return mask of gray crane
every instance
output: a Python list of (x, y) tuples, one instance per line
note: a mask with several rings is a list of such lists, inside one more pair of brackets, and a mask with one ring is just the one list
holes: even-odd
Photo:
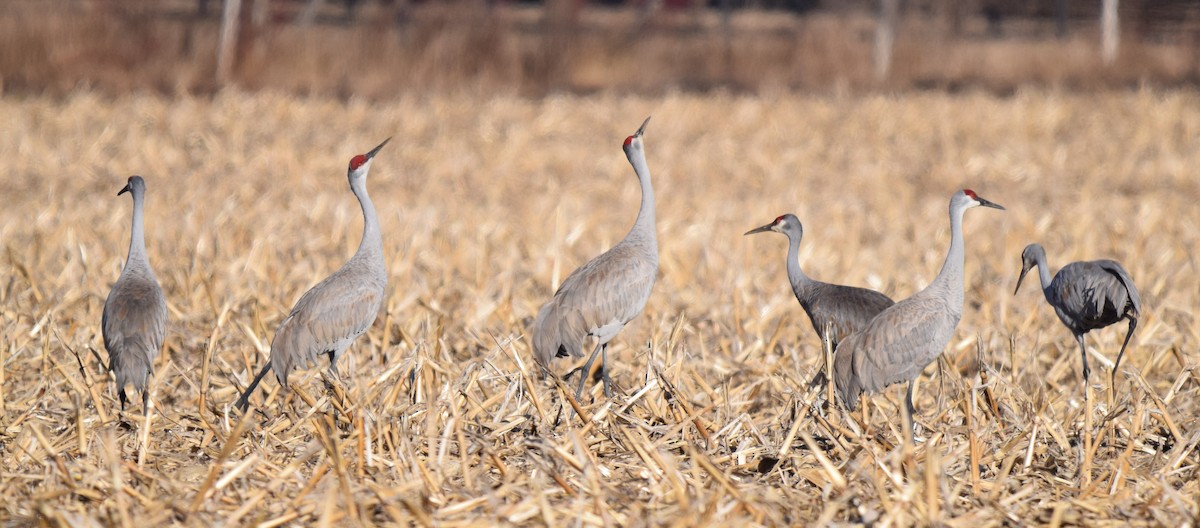
[(122, 272), (106, 298), (102, 315), (102, 333), (105, 347), (109, 355), (109, 369), (114, 373), (122, 414), (127, 403), (126, 384), (132, 384), (142, 395), (143, 413), (148, 415), (148, 399), (147, 382), (165, 339), (167, 316), (167, 307), (165, 297), (147, 258), (144, 236), (144, 220), (143, 211), (146, 187), (142, 177), (134, 175), (128, 178), (127, 184), (116, 194), (130, 193), (133, 200), (132, 228), (127, 258)]
[(1087, 359), (1085, 335), (1089, 331), (1106, 327), (1125, 319), (1129, 320), (1127, 333), (1113, 368), (1110, 380), (1111, 386), (1115, 391), (1115, 376), (1125, 350), (1136, 328), (1141, 309), (1140, 295), (1128, 273), (1118, 262), (1111, 260), (1097, 260), (1070, 263), (1060, 269), (1051, 281), (1044, 248), (1035, 242), (1025, 247), (1021, 255), (1022, 267), (1014, 292), (1015, 296), (1027, 272), (1033, 267), (1037, 266), (1042, 290), (1046, 300), (1055, 310), (1060, 320), (1073, 334), (1080, 347), (1083, 364), (1082, 377), (1084, 385), (1088, 381), (1090, 370)]
[[(880, 312), (895, 303), (883, 294), (870, 289), (831, 284), (810, 279), (801, 269), (798, 259), (798, 251), (803, 235), (803, 226), (796, 216), (790, 213), (777, 217), (772, 223), (747, 231), (745, 235), (766, 232), (777, 232), (787, 236), (789, 243), (786, 266), (787, 275), (794, 295), (808, 316), (819, 338), (824, 342), (827, 327), (833, 331), (829, 337), (834, 351), (841, 340), (864, 327)], [(809, 387), (824, 384), (827, 373), (819, 372), (810, 383)]]
[(554, 295), (539, 311), (532, 328), (535, 359), (545, 369), (554, 358), (569, 356), (582, 357), (584, 340), (590, 337), (596, 338), (596, 346), (582, 370), (575, 399), (581, 398), (586, 379), (598, 354), (601, 358), (601, 370), (605, 396), (612, 396), (607, 364), (607, 345), (628, 323), (642, 311), (650, 295), (658, 270), (658, 253), (655, 222), (655, 199), (645, 155), (642, 136), (650, 118), (647, 118), (635, 133), (624, 140), (623, 149), (641, 185), (642, 199), (637, 219), (625, 238), (613, 247), (577, 269), (568, 276)]
[(380, 226), (374, 206), (367, 192), (366, 181), (373, 158), (389, 142), (389, 138), (369, 152), (355, 156), (350, 160), (347, 175), (350, 188), (360, 202), (364, 219), (363, 235), (356, 253), (339, 269), (306, 292), (297, 302), (286, 319), (279, 326), (272, 341), (270, 358), (235, 404), (244, 412), (248, 406), (248, 399), (267, 372), (273, 370), (281, 386), (287, 388), (291, 370), (312, 364), (321, 356), (328, 356), (330, 373), (337, 378), (337, 361), (355, 340), (373, 324), (383, 300), (387, 283), (387, 271), (383, 256)]
[(964, 299), (964, 241), (962, 229), (963, 214), (967, 209), (979, 206), (1005, 209), (999, 205), (982, 198), (970, 189), (965, 189), (952, 195), (949, 207), (951, 230), (950, 247), (941, 271), (926, 288), (884, 310), (859, 332), (843, 340), (835, 352), (834, 371), (836, 386), (844, 405), (851, 411), (856, 409), (859, 395), (865, 392), (874, 392), (903, 381), (908, 383), (905, 398), (904, 419), (911, 435), (914, 407), (912, 401), (913, 380), (919, 376), (923, 369), (940, 355), (952, 336), (961, 317)]

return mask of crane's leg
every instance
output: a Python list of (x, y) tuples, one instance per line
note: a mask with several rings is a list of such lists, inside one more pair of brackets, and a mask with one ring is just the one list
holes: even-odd
[(130, 429), (131, 427), (126, 420), (125, 412), (128, 398), (124, 387), (118, 387), (118, 397), (120, 404), (119, 425), (125, 429)]
[(244, 412), (248, 409), (248, 399), (255, 390), (263, 378), (270, 369), (271, 363), (268, 361), (255, 377), (245, 391), (239, 398), (234, 406)]
[[(329, 376), (323, 380), (326, 389), (329, 395), (333, 412), (333, 418), (335, 426), (338, 423), (339, 415), (338, 407), (342, 403), (338, 397), (338, 392), (333, 383), (340, 381), (339, 380), (336, 364), (336, 356), (335, 351), (331, 350), (326, 352), (330, 362), (328, 368)], [(339, 402), (337, 404), (333, 403), (335, 401)]]
[(612, 383), (607, 365), (607, 343), (601, 346), (602, 361), (601, 365), (602, 379), (604, 391), (606, 398), (612, 398), (612, 391), (611, 389)]
[(1080, 347), (1082, 360), (1082, 372), (1083, 382), (1086, 386), (1088, 382), (1090, 374), (1090, 368), (1088, 363), (1086, 347), (1084, 334), (1077, 334), (1075, 337)]
[(1090, 385), (1088, 381), (1090, 372), (1087, 361), (1087, 354), (1084, 334), (1078, 334), (1076, 338), (1080, 346), (1083, 363), (1083, 391), (1085, 400), (1083, 442), (1082, 446), (1083, 452), (1082, 462), (1079, 469), (1080, 487), (1090, 483), (1091, 455), (1092, 451), (1092, 418), (1093, 410), (1090, 395)]
[(904, 413), (905, 426), (911, 443), (915, 444), (915, 433), (913, 417), (915, 410), (912, 400), (913, 382), (911, 379), (908, 383), (905, 395), (905, 415)]
[(576, 394), (576, 400), (581, 400), (585, 383), (590, 374), (592, 365), (602, 349), (604, 345), (598, 343), (596, 347), (593, 351), (582, 369), (579, 383)]
[(1128, 329), (1124, 341), (1114, 365), (1110, 378), (1110, 391), (1115, 392), (1115, 379), (1121, 360), (1129, 342), (1137, 326), (1137, 319), (1133, 317), (1128, 317), (1129, 321)]
[(143, 412), (144, 419), (148, 422), (149, 408), (149, 386), (148, 384), (142, 392)]

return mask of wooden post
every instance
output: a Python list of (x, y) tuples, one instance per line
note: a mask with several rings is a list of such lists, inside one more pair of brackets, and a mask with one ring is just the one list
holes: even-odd
[(876, 80), (883, 80), (887, 78), (890, 68), (892, 57), (893, 46), (895, 38), (899, 7), (899, 0), (880, 0), (875, 38), (874, 55), (874, 68)]
[(233, 56), (237, 43), (238, 21), (241, 9), (241, 0), (225, 0), (217, 52), (216, 83), (218, 87), (223, 86), (229, 79), (232, 68)]
[(1101, 22), (1102, 42), (1102, 58), (1105, 65), (1113, 64), (1118, 54), (1119, 40), (1118, 0), (1102, 0)]

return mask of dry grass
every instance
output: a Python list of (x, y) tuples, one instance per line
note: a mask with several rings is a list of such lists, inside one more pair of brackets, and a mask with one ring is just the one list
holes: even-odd
[[(324, 23), (304, 28), (291, 22), (300, 3), (274, 1), (269, 21), (258, 28), (244, 23), (231, 82), (245, 90), (272, 89), (296, 94), (381, 99), (436, 90), (530, 95), (611, 90), (659, 95), (670, 89), (705, 91), (719, 88), (761, 94), (799, 89), (829, 93), (858, 93), (880, 89), (977, 88), (1004, 94), (1023, 86), (1086, 88), (1194, 85), (1200, 77), (1200, 10), (1171, 13), (1140, 27), (1129, 21), (1118, 60), (1111, 66), (1100, 63), (1098, 25), (1084, 18), (1074, 22), (1069, 40), (1055, 40), (1049, 20), (1011, 19), (1002, 38), (991, 35), (981, 14), (965, 17), (958, 33), (937, 13), (922, 15), (915, 8), (902, 20), (897, 38), (893, 71), (884, 83), (874, 79), (872, 61), (874, 18), (866, 9), (825, 9), (798, 16), (788, 12), (740, 10), (732, 17), (727, 34), (720, 13), (713, 10), (664, 10), (648, 15), (637, 9), (582, 9), (573, 21), (557, 22), (537, 7), (500, 2), (490, 9), (476, 1), (424, 2), (412, 6), (401, 25), (393, 22), (398, 15), (375, 2), (364, 2), (356, 24), (342, 23), (340, 2), (328, 2)], [(170, 94), (207, 94), (213, 92), (218, 17), (197, 18), (193, 0), (11, 0), (0, 4), (0, 88), (11, 92), (69, 94), (83, 87), (114, 94), (142, 91)]]
[[(1087, 96), (1035, 92), (1002, 99), (979, 94), (849, 98), (712, 96), (499, 98), (432, 96), (375, 104), (224, 92), (212, 99), (104, 98), (82, 93), (66, 98), (0, 99), (0, 138), (3, 346), (0, 350), (0, 519), (60, 525), (495, 524), (775, 524), (878, 521), (893, 524), (1188, 524), (1196, 520), (1200, 385), (1196, 380), (1200, 179), (1200, 96), (1193, 92), (1127, 92)], [(807, 223), (801, 263), (817, 278), (872, 286), (900, 299), (921, 287), (938, 271), (947, 241), (946, 200), (963, 185), (1009, 207), (967, 213), (967, 305), (940, 377), (932, 366), (917, 392), (918, 418), (928, 440), (909, 453), (896, 448), (899, 389), (875, 398), (865, 427), (836, 409), (813, 414), (814, 396), (799, 389), (820, 364), (818, 343), (784, 280), (784, 239), (740, 234), (790, 210)], [(660, 203), (661, 276), (646, 312), (613, 343), (616, 398), (584, 398), (585, 423), (563, 421), (561, 393), (533, 367), (526, 333), (531, 317), (569, 270), (621, 238), (633, 219), (639, 193), (618, 142), (652, 112), (646, 145)], [(266, 410), (243, 421), (229, 407), (266, 352), (275, 327), (295, 298), (352, 253), (362, 221), (342, 175), (348, 157), (395, 135), (376, 163), (369, 185), (382, 216), (391, 287), (383, 312), (342, 363), (351, 425), (332, 426), (317, 369), (293, 377), (293, 385), (316, 399), (315, 408), (266, 381), (255, 400)], [(1116, 408), (1107, 406), (1107, 368), (1094, 359), (1097, 444), (1087, 486), (1079, 485), (1082, 392), (1075, 344), (1033, 289), (1012, 296), (1022, 246), (1036, 240), (1047, 246), (1053, 264), (1108, 256), (1122, 261), (1141, 287), (1146, 313), (1117, 379)], [(97, 358), (101, 304), (126, 255), (130, 203), (114, 194), (132, 172), (148, 179), (148, 251), (169, 299), (171, 328), (154, 383), (152, 420), (125, 431), (116, 421), (115, 393)], [(1099, 354), (1112, 358), (1124, 330), (1108, 329), (1090, 340)]]

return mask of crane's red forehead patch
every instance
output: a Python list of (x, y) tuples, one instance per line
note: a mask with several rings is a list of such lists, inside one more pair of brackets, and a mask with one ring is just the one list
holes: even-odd
[(624, 141), (623, 146), (630, 146), (633, 141), (635, 137), (636, 136), (628, 136)]
[(353, 157), (350, 161), (350, 169), (355, 170), (362, 166), (367, 160), (365, 155), (360, 154)]
[(977, 195), (973, 190), (969, 189), (964, 189), (962, 192), (973, 199), (979, 200)]
[(785, 217), (781, 215), (776, 218), (773, 223), (778, 223), (784, 220)]

